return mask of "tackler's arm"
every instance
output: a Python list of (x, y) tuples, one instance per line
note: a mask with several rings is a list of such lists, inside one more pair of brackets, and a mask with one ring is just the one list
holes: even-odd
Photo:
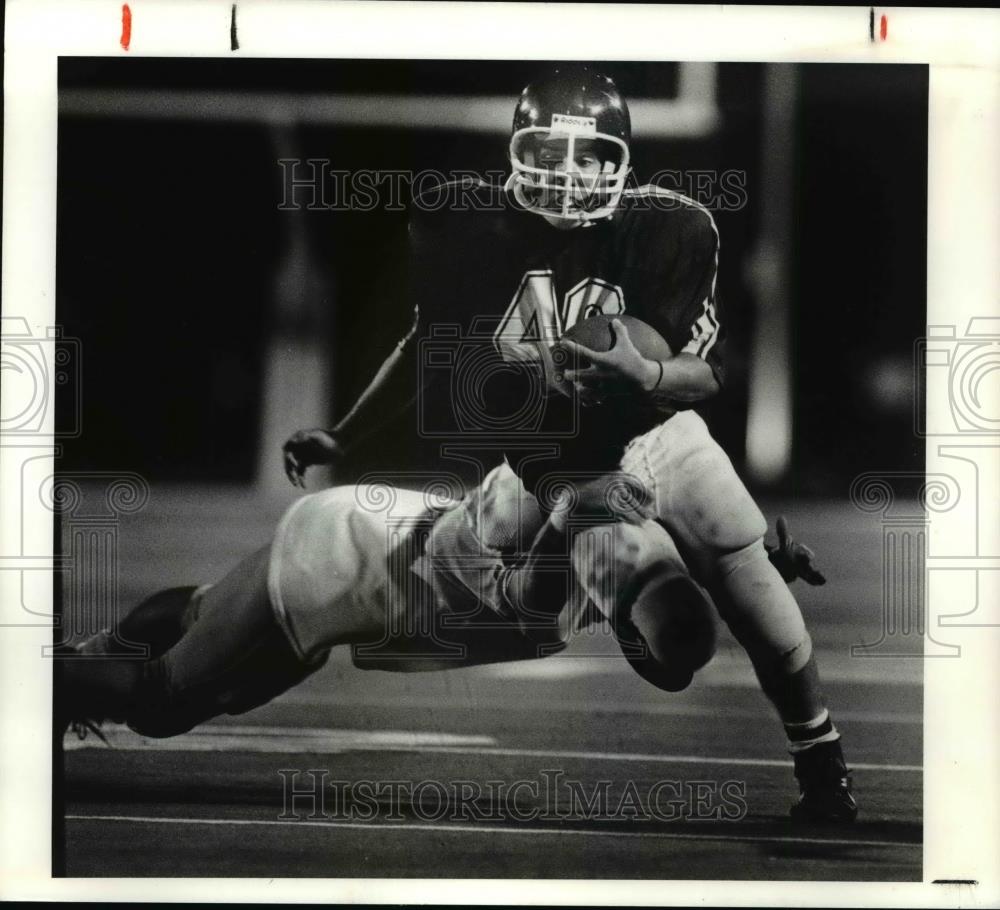
[(408, 407), (419, 393), (420, 387), (416, 380), (416, 336), (418, 321), (416, 315), (412, 327), (382, 364), (374, 377), (344, 417), (331, 429), (320, 428), (299, 430), (286, 441), (283, 450), (285, 472), (291, 483), (304, 488), (304, 473), (309, 466), (319, 464), (331, 464), (340, 460), (361, 441), (371, 435)]

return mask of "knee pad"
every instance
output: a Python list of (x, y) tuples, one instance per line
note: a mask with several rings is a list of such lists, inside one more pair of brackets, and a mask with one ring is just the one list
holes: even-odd
[(812, 644), (798, 605), (777, 571), (770, 562), (761, 537), (742, 548), (716, 556), (716, 570), (725, 595), (719, 597), (724, 616), (745, 648), (758, 673), (784, 675), (797, 672), (807, 663), (812, 653)]
[(769, 648), (757, 649), (749, 654), (756, 673), (766, 692), (772, 686), (793, 677), (803, 669), (812, 655), (812, 642), (808, 632), (803, 632), (802, 637), (793, 645), (782, 651), (777, 651)]
[(791, 648), (781, 654), (774, 664), (774, 671), (782, 676), (792, 675), (802, 670), (812, 655), (812, 646), (811, 637), (806, 630), (798, 643)]
[(757, 560), (768, 561), (767, 553), (763, 543), (762, 535), (741, 548), (720, 553), (716, 559), (716, 565), (721, 577), (726, 578), (743, 567)]

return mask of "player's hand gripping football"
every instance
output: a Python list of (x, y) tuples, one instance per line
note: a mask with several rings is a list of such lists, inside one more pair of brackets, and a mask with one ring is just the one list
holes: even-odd
[(775, 546), (766, 545), (770, 560), (786, 582), (791, 582), (798, 578), (803, 578), (809, 585), (819, 586), (826, 583), (826, 577), (814, 566), (815, 554), (810, 548), (798, 542), (791, 536), (786, 519), (782, 516), (777, 519), (776, 527), (779, 543)]
[(559, 343), (567, 352), (576, 357), (577, 364), (590, 362), (588, 366), (581, 369), (568, 369), (562, 374), (566, 380), (572, 382), (586, 404), (597, 403), (609, 395), (652, 390), (661, 374), (655, 362), (643, 356), (632, 341), (627, 327), (621, 320), (615, 319), (611, 324), (615, 337), (615, 344), (606, 352), (591, 350), (564, 336)]
[(283, 447), (284, 466), (287, 477), (292, 484), (305, 489), (304, 475), (309, 466), (321, 464), (332, 464), (344, 456), (345, 450), (335, 436), (327, 430), (318, 428), (297, 431), (286, 441)]

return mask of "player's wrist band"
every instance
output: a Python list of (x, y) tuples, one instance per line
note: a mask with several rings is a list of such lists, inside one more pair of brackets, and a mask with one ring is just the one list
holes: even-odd
[(662, 381), (664, 373), (664, 366), (662, 360), (656, 361), (659, 370), (659, 374), (658, 378), (656, 382), (650, 391), (654, 392), (658, 390)]

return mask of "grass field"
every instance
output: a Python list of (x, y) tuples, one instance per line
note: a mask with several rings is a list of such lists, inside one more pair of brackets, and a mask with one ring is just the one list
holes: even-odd
[[(786, 513), (796, 534), (815, 549), (830, 582), (823, 588), (795, 587), (812, 633), (833, 714), (842, 734), (862, 813), (854, 826), (797, 827), (786, 816), (796, 791), (782, 733), (738, 645), (724, 637), (717, 655), (685, 692), (671, 696), (646, 684), (625, 664), (606, 629), (576, 639), (566, 654), (541, 660), (434, 673), (398, 674), (354, 669), (344, 648), (315, 676), (269, 705), (239, 717), (226, 716), (173, 740), (147, 741), (124, 729), (109, 729), (110, 748), (95, 738), (65, 740), (65, 873), (72, 876), (248, 876), (857, 880), (912, 881), (922, 877), (922, 676), (920, 659), (852, 658), (849, 645), (877, 641), (882, 621), (881, 529), (874, 517), (833, 502), (772, 502), (763, 504), (769, 518)], [(148, 506), (119, 525), (119, 600), (127, 607), (160, 587), (211, 580), (268, 539), (284, 503), (264, 503), (242, 489), (154, 487)], [(306, 797), (286, 806), (290, 786), (306, 789), (319, 778), (326, 801), (314, 810)], [(644, 801), (659, 784), (660, 813), (629, 811), (631, 792)], [(604, 792), (608, 812), (597, 801), (588, 813), (586, 799)]]

